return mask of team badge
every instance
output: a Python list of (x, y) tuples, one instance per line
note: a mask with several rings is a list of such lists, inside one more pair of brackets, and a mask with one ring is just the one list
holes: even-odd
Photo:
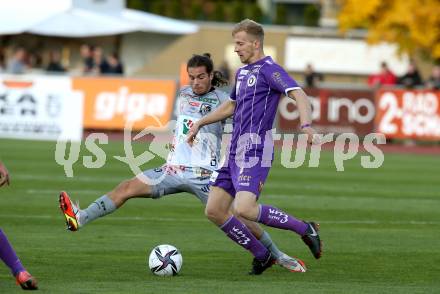
[(249, 86), (249, 87), (254, 85), (256, 82), (256, 77), (253, 75), (252, 75), (248, 78), (247, 82), (247, 86)]
[(202, 115), (206, 115), (207, 113), (211, 112), (212, 108), (210, 104), (203, 103), (200, 108), (200, 111), (199, 111)]

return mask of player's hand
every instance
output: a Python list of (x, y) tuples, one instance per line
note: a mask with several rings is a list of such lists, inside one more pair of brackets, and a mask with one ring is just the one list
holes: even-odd
[(198, 123), (196, 121), (191, 127), (189, 131), (188, 130), (187, 143), (191, 146), (193, 146), (193, 144), (199, 131), (200, 127)]
[(320, 139), (318, 135), (317, 137), (317, 132), (311, 127), (306, 127), (301, 130), (303, 133), (308, 135), (308, 143), (311, 144), (318, 144), (320, 143)]
[(6, 167), (0, 161), (0, 187), (4, 185), (5, 184), (9, 185), (9, 173)]

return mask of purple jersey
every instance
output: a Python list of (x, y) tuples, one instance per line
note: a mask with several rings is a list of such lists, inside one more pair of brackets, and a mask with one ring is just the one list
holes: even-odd
[[(238, 153), (244, 152), (245, 159), (251, 156), (262, 157), (265, 138), (272, 142), (271, 132), (266, 132), (272, 129), (279, 101), (282, 94), (287, 94), (291, 90), (300, 88), (294, 79), (293, 80), (281, 66), (274, 62), (270, 56), (267, 56), (254, 63), (239, 68), (236, 74), (235, 86), (230, 95), (230, 99), (236, 101), (236, 106), (233, 121), (233, 132), (230, 151), (229, 155), (233, 158)], [(271, 144), (270, 157), (272, 157), (273, 147)]]

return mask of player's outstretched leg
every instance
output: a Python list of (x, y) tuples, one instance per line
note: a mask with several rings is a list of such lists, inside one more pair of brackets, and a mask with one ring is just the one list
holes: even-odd
[(66, 219), (67, 229), (71, 231), (76, 231), (88, 223), (96, 219), (110, 214), (123, 205), (128, 199), (136, 197), (143, 197), (147, 198), (151, 197), (152, 188), (136, 177), (122, 182), (117, 187), (107, 194), (98, 198), (82, 211), (77, 204), (74, 204), (69, 196), (66, 192), (61, 192), (59, 198), (60, 207)]
[(281, 229), (289, 230), (295, 232), (302, 237), (303, 240), (310, 249), (312, 253), (316, 259), (320, 258), (322, 254), (322, 243), (320, 237), (318, 233), (319, 225), (313, 222), (310, 223), (299, 220), (277, 208), (267, 205), (262, 205), (262, 204), (258, 206), (260, 210), (257, 220), (260, 223), (273, 227)]
[(9, 268), (12, 274), (12, 275), (16, 277), (16, 281), (23, 289), (30, 290), (35, 290), (38, 288), (36, 279), (29, 274), (23, 266), (20, 260), (16, 254), (15, 251), (3, 231), (0, 228), (0, 258)]

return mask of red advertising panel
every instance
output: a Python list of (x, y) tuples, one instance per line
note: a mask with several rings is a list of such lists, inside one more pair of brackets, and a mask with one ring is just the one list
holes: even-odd
[[(309, 97), (312, 104), (313, 111), (312, 112), (313, 125), (316, 130), (321, 133), (343, 133), (348, 132), (355, 133), (362, 136), (374, 131), (375, 108), (374, 101), (374, 93), (372, 90), (338, 89), (306, 89), (305, 91)], [(279, 112), (278, 127), (283, 132), (295, 132), (299, 130), (299, 115), (294, 100), (287, 97), (282, 97), (279, 106)]]
[(440, 140), (440, 91), (418, 90), (378, 90), (376, 97), (376, 102), (377, 114), (375, 122), (377, 131), (383, 133), (389, 138), (408, 139), (431, 140)]

